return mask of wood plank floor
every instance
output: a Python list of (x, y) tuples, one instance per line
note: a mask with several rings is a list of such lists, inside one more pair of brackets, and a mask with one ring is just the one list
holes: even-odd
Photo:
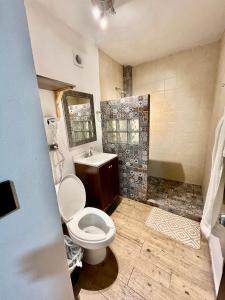
[(116, 225), (117, 231), (116, 237), (108, 250), (107, 257), (105, 261), (97, 266), (89, 266), (85, 264), (81, 270), (78, 281), (74, 288), (75, 299), (88, 300), (98, 300), (147, 299), (159, 300), (164, 299), (184, 300), (188, 299), (211, 300), (215, 299), (208, 247), (207, 241), (201, 240), (201, 250), (196, 250), (170, 239), (163, 235), (145, 226), (145, 221), (151, 209), (150, 206), (131, 200), (123, 198), (121, 202), (113, 213), (112, 217)]

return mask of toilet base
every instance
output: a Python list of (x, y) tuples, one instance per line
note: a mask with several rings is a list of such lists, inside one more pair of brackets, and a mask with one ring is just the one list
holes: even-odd
[(83, 258), (85, 262), (91, 265), (95, 265), (100, 263), (105, 260), (106, 254), (106, 247), (96, 250), (84, 249), (84, 254)]

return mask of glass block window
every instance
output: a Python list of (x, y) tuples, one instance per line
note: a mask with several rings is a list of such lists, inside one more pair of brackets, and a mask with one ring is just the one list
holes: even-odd
[(139, 144), (139, 119), (131, 119), (133, 120), (129, 120), (129, 126), (128, 124), (129, 130), (129, 144)]
[(85, 131), (89, 131), (89, 122), (87, 121), (85, 122), (83, 122), (83, 128)]
[(127, 120), (118, 120), (118, 131), (127, 131)]
[(106, 125), (107, 135), (107, 139), (108, 143), (132, 144), (139, 144), (139, 119), (135, 118), (137, 119), (128, 120), (120, 119), (121, 120), (116, 120), (112, 119), (107, 121)]
[(116, 131), (117, 127), (116, 124), (117, 126), (117, 121), (115, 120), (110, 120), (108, 121), (107, 122), (107, 131)]
[(74, 135), (75, 135), (75, 139), (78, 141), (79, 141), (84, 139), (83, 132), (75, 132)]
[(89, 139), (90, 137), (90, 133), (88, 132), (84, 132), (83, 134), (85, 138), (85, 139)]
[(92, 138), (94, 133), (93, 126), (93, 122), (91, 121), (77, 121), (71, 120), (72, 134), (74, 140), (78, 141), (82, 141), (83, 139), (87, 139)]
[(83, 125), (82, 122), (78, 121), (72, 121), (73, 123), (73, 127), (74, 131), (81, 131), (83, 129)]
[(117, 133), (115, 132), (108, 132), (107, 135), (107, 139), (108, 143), (117, 143)]
[(130, 132), (129, 135), (129, 144), (139, 144), (139, 132)]
[(93, 132), (93, 121), (89, 121), (89, 128), (91, 132), (92, 134)]
[(128, 143), (127, 136), (127, 132), (119, 132), (117, 133), (118, 137), (118, 142), (121, 143)]
[(129, 120), (129, 131), (139, 131), (139, 119), (131, 119), (133, 120)]

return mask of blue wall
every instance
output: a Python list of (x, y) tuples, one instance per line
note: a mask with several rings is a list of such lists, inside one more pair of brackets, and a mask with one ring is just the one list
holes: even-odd
[(24, 5), (22, 0), (16, 0), (10, 1), (0, 0), (0, 34), (1, 38), (0, 53), (0, 182), (9, 179), (14, 181), (20, 205), (20, 209), (0, 219), (0, 298), (5, 300), (10, 299), (49, 299), (73, 299), (72, 289), (66, 263), (66, 259), (60, 219), (50, 165), (47, 146), (42, 119), (41, 109), (27, 24)]

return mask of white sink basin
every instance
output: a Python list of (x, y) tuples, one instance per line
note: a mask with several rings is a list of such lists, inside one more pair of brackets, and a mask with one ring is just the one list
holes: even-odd
[(96, 167), (99, 167), (117, 156), (116, 154), (107, 153), (95, 152), (94, 152), (92, 156), (85, 158), (84, 156), (80, 156), (74, 157), (74, 162), (77, 163), (83, 164)]

